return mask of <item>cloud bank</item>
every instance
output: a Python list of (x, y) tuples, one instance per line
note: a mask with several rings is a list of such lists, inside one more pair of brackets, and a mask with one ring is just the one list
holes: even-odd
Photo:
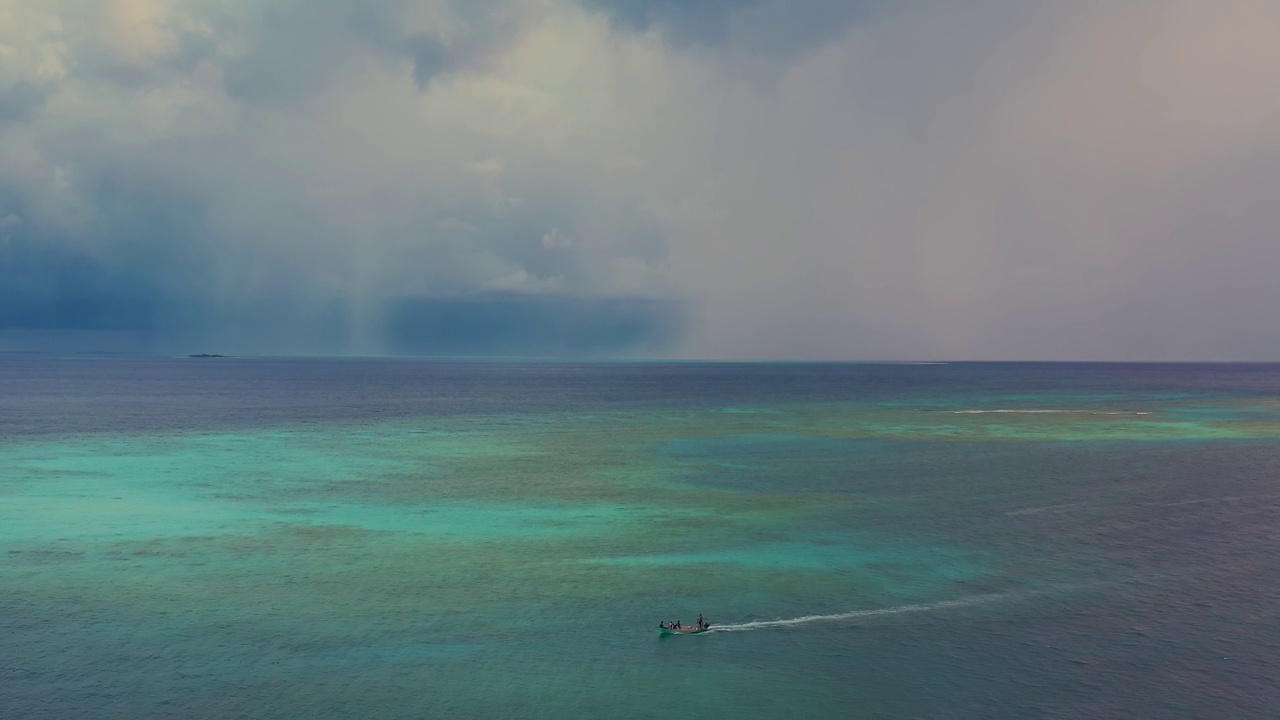
[(813, 359), (1279, 359), (1280, 208), (1280, 6), (1260, 0), (1145, 0), (1059, 4), (777, 0), (389, 0), (359, 4), (325, 0), (0, 0), (0, 349), (119, 349), (173, 352), (601, 355)]

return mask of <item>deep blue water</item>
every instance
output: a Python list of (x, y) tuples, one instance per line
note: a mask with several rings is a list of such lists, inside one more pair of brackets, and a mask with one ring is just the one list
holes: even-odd
[[(738, 364), (0, 357), (0, 717), (570, 717), (1273, 718), (1280, 714), (1280, 366), (1081, 364)], [(657, 620), (691, 620), (701, 611), (721, 629), (703, 636), (658, 639)]]

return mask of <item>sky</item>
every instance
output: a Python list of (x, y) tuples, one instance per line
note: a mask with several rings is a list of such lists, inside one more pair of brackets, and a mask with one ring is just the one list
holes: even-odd
[(0, 351), (365, 355), (477, 355), (690, 359), (1280, 361), (1280, 4), (1271, 0), (967, 0), (220, 0), (0, 0)]

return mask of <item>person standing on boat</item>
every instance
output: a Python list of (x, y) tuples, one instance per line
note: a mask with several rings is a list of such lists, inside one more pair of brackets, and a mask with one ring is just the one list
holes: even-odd
[(697, 621), (697, 626), (700, 630), (704, 628), (704, 619), (702, 614), (699, 614)]

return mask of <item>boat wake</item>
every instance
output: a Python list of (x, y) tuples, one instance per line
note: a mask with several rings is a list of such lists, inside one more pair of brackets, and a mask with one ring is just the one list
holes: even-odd
[(755, 621), (732, 624), (714, 624), (708, 632), (739, 632), (769, 628), (787, 627), (822, 622), (832, 622), (901, 614), (934, 611), (992, 603), (1010, 598), (1010, 594), (991, 594), (931, 603), (905, 605), (885, 608), (858, 610), (834, 614), (801, 616), (795, 618)]

